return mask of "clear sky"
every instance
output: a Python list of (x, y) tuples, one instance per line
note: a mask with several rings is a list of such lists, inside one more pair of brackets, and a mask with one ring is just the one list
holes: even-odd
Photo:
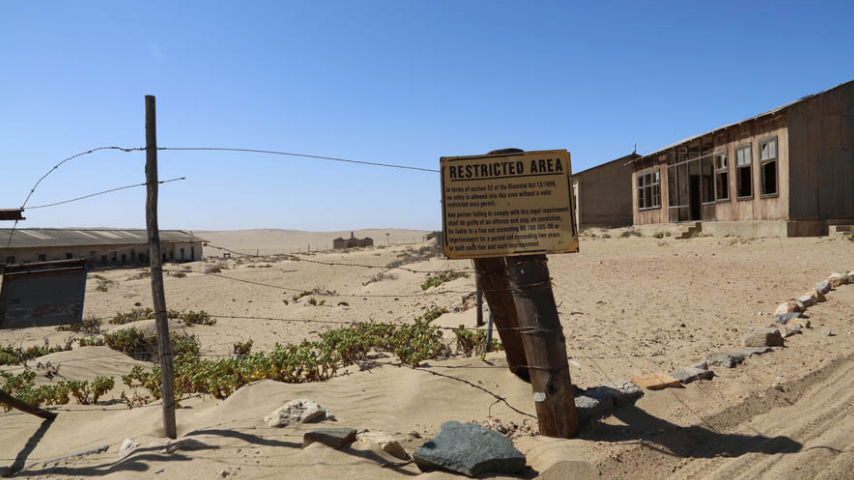
[[(270, 149), (436, 168), (441, 156), (476, 154), (499, 148), (569, 149), (576, 172), (632, 152), (635, 142), (642, 153), (854, 79), (854, 2), (711, 2), (369, 1), (29, 2), (4, 0), (0, 2), (0, 209), (20, 206), (34, 182), (61, 159), (103, 145), (144, 146), (144, 94), (157, 95), (159, 146), (213, 146)], [(186, 175), (188, 180), (161, 186), (160, 228), (211, 229), (279, 228), (310, 230), (338, 230), (374, 227), (434, 229), (441, 227), (439, 174), (235, 153), (160, 152), (160, 179)], [(44, 182), (29, 203), (33, 206), (144, 181), (144, 153), (99, 152), (67, 163)], [(77, 226), (145, 227), (143, 187), (52, 208), (28, 211), (23, 227)]]

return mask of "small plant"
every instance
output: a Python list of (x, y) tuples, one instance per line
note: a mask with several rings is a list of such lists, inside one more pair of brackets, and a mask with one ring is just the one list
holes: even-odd
[(69, 331), (77, 333), (83, 333), (89, 335), (96, 335), (100, 334), (102, 322), (100, 319), (90, 316), (78, 324), (62, 325), (56, 327), (56, 331)]
[(185, 272), (180, 271), (178, 272), (173, 273), (170, 275), (176, 278), (184, 278), (187, 276)]
[(253, 345), (253, 341), (254, 340), (250, 339), (244, 342), (237, 342), (233, 344), (233, 351), (234, 355), (238, 357), (238, 358), (246, 356), (251, 353), (251, 349)]
[(442, 284), (448, 282), (461, 278), (469, 278), (468, 273), (452, 270), (448, 270), (443, 272), (440, 272), (434, 275), (430, 275), (426, 281), (421, 284), (421, 288), (425, 291), (432, 287), (437, 287)]
[(361, 284), (364, 286), (366, 286), (372, 283), (378, 282), (386, 280), (395, 280), (399, 277), (395, 274), (385, 272), (381, 272), (372, 276), (366, 281)]
[(188, 312), (179, 314), (179, 318), (184, 321), (185, 325), (189, 326), (194, 325), (206, 325), (210, 326), (216, 324), (217, 320), (204, 310), (197, 312), (191, 310)]
[(204, 271), (205, 274), (216, 274), (221, 273), (222, 270), (227, 269), (226, 265), (222, 263), (212, 265), (205, 268)]
[[(470, 330), (464, 327), (464, 325), (460, 325), (459, 328), (453, 330), (456, 340), (457, 352), (469, 357), (473, 354), (480, 356), (483, 361), (487, 352), (486, 346), (487, 332), (484, 330)], [(497, 339), (492, 339), (490, 351), (498, 351), (503, 350), (503, 346)]]
[(319, 303), (317, 301), (314, 297), (310, 297), (307, 302), (310, 305), (315, 306)]
[(620, 238), (628, 238), (632, 236), (641, 237), (643, 236), (642, 232), (632, 229), (630, 229), (625, 231), (620, 234)]
[(422, 320), (429, 323), (433, 321), (442, 315), (449, 312), (447, 308), (433, 306), (426, 309), (424, 313), (419, 317), (418, 316), (415, 321)]
[(844, 237), (846, 238), (846, 239), (852, 242), (854, 242), (854, 232), (852, 232)]
[(0, 366), (5, 365), (22, 365), (29, 361), (42, 356), (66, 350), (65, 347), (57, 345), (51, 346), (47, 342), (42, 346), (33, 346), (25, 348), (18, 346), (9, 345), (5, 346), (0, 346)]
[[(602, 234), (602, 238), (605, 239), (610, 239), (611, 237), (611, 235), (607, 233), (603, 233), (605, 234)], [(595, 233), (593, 236), (595, 237)]]

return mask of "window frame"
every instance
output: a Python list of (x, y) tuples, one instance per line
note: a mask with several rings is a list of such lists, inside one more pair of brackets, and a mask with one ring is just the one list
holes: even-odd
[[(655, 168), (636, 175), (636, 182), (638, 211), (645, 211), (659, 209), (661, 208), (661, 179), (660, 168)], [(641, 206), (641, 195), (643, 192), (644, 204), (649, 202), (651, 206)], [(641, 179), (650, 177), (650, 182), (641, 184)], [(655, 192), (656, 186), (658, 190), (657, 204)]]
[[(731, 194), (731, 185), (729, 173), (731, 160), (728, 149), (724, 149), (713, 153), (715, 183), (715, 202), (718, 203), (730, 202), (734, 199)], [(721, 173), (727, 173), (727, 197), (718, 198), (719, 187), (718, 186), (719, 182), (718, 179)], [(718, 165), (717, 158), (723, 155), (726, 161), (726, 166), (721, 168)]]
[[(734, 151), (735, 153), (734, 158), (736, 161), (735, 169), (736, 173), (736, 195), (735, 197), (737, 201), (750, 200), (754, 199), (755, 195), (754, 188), (753, 173), (752, 148), (752, 142), (735, 147)], [(746, 169), (750, 171), (750, 176), (751, 194), (748, 196), (740, 196), (740, 180), (738, 177), (740, 170)], [(739, 166), (737, 162), (737, 156), (739, 151), (746, 150), (750, 153), (750, 164)]]
[[(773, 198), (779, 196), (779, 142), (777, 136), (772, 136), (764, 139), (758, 142), (759, 160), (760, 190), (760, 198)], [(774, 163), (775, 173), (775, 193), (764, 193), (766, 187), (764, 170), (765, 164)], [(772, 158), (764, 160), (761, 159), (762, 146), (772, 142), (774, 142), (775, 146), (775, 156)]]

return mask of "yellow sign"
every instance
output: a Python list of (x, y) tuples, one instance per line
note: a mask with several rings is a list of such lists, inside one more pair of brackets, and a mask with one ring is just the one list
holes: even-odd
[(570, 155), (566, 150), (547, 151), (507, 153), (458, 157), (442, 157), (441, 163), (444, 253), (450, 259), (462, 259), (573, 252), (579, 248), (569, 186), (571, 172)]

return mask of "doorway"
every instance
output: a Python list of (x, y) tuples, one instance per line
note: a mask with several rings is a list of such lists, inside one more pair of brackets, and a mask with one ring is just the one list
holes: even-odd
[(701, 201), (700, 180), (700, 176), (690, 176), (689, 189), (689, 201), (690, 221), (697, 221), (701, 220)]

